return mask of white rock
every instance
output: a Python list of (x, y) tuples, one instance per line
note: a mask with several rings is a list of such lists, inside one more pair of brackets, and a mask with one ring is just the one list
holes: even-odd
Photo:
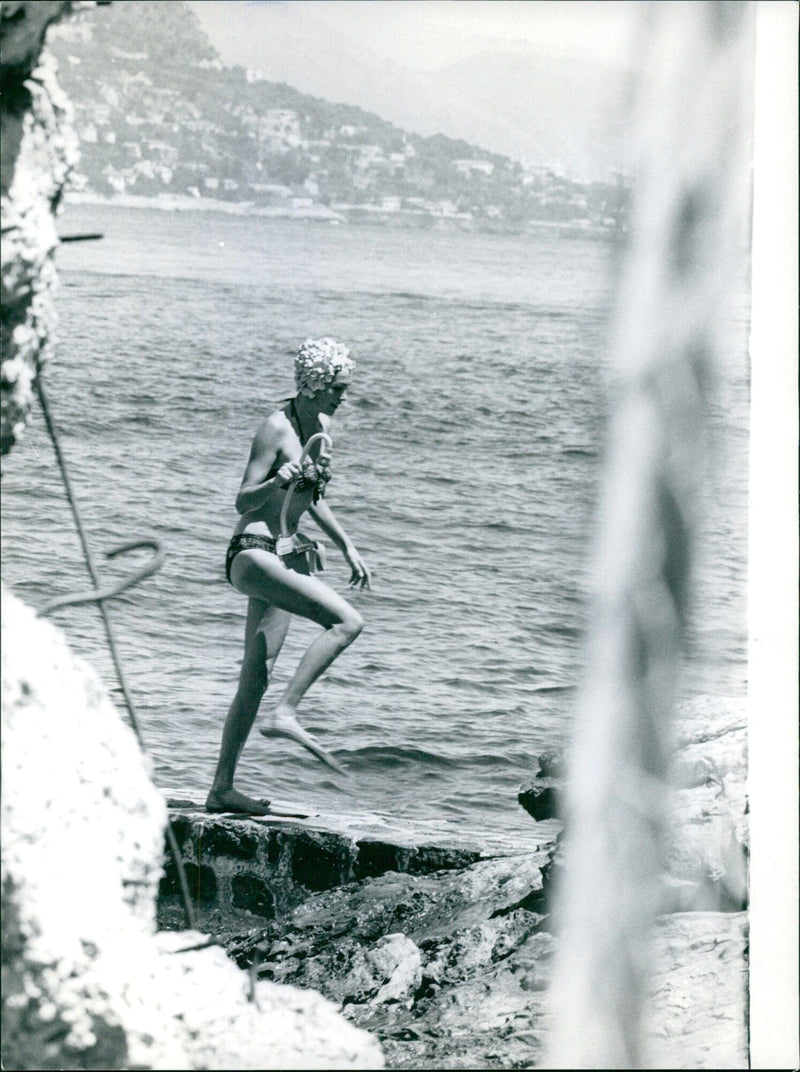
[(155, 932), (155, 901), (160, 874), (166, 812), (164, 801), (147, 776), (146, 765), (132, 732), (125, 726), (91, 668), (71, 654), (61, 633), (4, 590), (2, 607), (3, 881), (4, 948), (9, 961), (4, 971), (4, 1057), (7, 1067), (137, 1067), (159, 1069), (383, 1068), (378, 1042), (348, 1023), (327, 1000), (312, 992), (260, 982), (251, 1001), (249, 980), (217, 946), (184, 953), (175, 951), (198, 943), (204, 937), (193, 933), (162, 935)]

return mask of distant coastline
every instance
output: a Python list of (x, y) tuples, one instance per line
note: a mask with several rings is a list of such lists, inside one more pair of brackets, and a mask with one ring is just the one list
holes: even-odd
[(163, 193), (149, 196), (121, 193), (105, 196), (94, 192), (73, 190), (67, 193), (64, 200), (65, 205), (92, 205), (173, 212), (215, 212), (229, 215), (323, 223), (331, 225), (368, 225), (401, 229), (462, 231), (475, 233), (514, 234), (521, 235), (548, 232), (565, 236), (617, 241), (623, 233), (620, 229), (593, 224), (589, 221), (527, 221), (523, 227), (513, 228), (500, 221), (492, 222), (443, 217), (433, 217), (426, 213), (392, 212), (383, 213), (361, 209), (338, 211), (319, 204), (297, 207), (289, 205), (259, 206), (252, 202), (234, 201), (182, 194)]
[(59, 65), (59, 81), (73, 103), (80, 155), (70, 182), (70, 201), (177, 212), (212, 212), (265, 219), (374, 226), (395, 230), (508, 235), (553, 234), (606, 240), (617, 238), (625, 224), (629, 191), (624, 175), (615, 171), (604, 180), (577, 181), (544, 164), (524, 163), (440, 133), (424, 137), (356, 107), (314, 98), (282, 83), (271, 82), (237, 67), (226, 68), (185, 6), (142, 1), (123, 5), (112, 21), (97, 13), (62, 31), (50, 44)]
[(279, 206), (258, 206), (251, 202), (236, 202), (202, 196), (196, 197), (190, 195), (166, 193), (149, 196), (121, 193), (106, 196), (87, 191), (70, 191), (65, 198), (65, 204), (90, 204), (114, 207), (139, 208), (179, 212), (218, 212), (232, 215), (300, 219), (311, 219), (328, 221), (345, 222), (345, 217), (319, 204), (305, 207)]

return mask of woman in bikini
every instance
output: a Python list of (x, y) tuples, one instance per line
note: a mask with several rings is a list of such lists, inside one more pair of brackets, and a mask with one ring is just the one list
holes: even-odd
[[(295, 355), (296, 397), (265, 420), (256, 432), (236, 503), (240, 517), (227, 552), (226, 571), (231, 584), (248, 598), (244, 653), (238, 688), (224, 724), (219, 761), (205, 808), (212, 812), (269, 813), (269, 801), (253, 799), (233, 788), (235, 770), (294, 613), (320, 624), (324, 630), (305, 651), (281, 699), (259, 728), (265, 737), (284, 737), (297, 742), (334, 770), (342, 771), (338, 763), (297, 721), (297, 707), (308, 689), (341, 652), (354, 641), (364, 627), (361, 615), (313, 573), (319, 557), (316, 545), (296, 531), (300, 518), (306, 511), (343, 554), (351, 569), (350, 587), (369, 588), (370, 571), (323, 498), (330, 476), (329, 421), (346, 396), (354, 365), (346, 348), (332, 339), (307, 340)], [(280, 530), (282, 509), (286, 496), (291, 493), (285, 525), (293, 538), (288, 552)], [(301, 457), (308, 441), (318, 435), (301, 466)]]

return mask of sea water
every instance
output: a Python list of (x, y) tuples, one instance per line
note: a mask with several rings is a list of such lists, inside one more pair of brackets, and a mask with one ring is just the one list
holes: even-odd
[[(233, 504), (255, 430), (262, 418), (293, 391), (291, 353), (304, 338), (331, 334), (348, 344), (358, 365), (349, 401), (334, 417), (334, 473), (327, 500), (373, 571), (372, 591), (349, 593), (347, 565), (332, 546), (324, 579), (362, 612), (366, 630), (306, 695), (301, 720), (353, 775), (346, 786), (296, 745), (252, 736), (242, 756), (239, 788), (329, 811), (366, 812), (423, 822), (477, 836), (501, 829), (524, 840), (533, 823), (516, 802), (518, 787), (536, 770), (535, 756), (567, 741), (581, 666), (594, 515), (610, 396), (606, 359), (615, 245), (590, 237), (488, 235), (414, 230), (73, 204), (59, 221), (62, 234), (101, 231), (102, 241), (66, 244), (58, 251), (60, 340), (46, 374), (48, 391), (87, 531), (104, 581), (114, 581), (148, 557), (144, 551), (107, 562), (102, 552), (137, 537), (157, 537), (168, 553), (162, 570), (108, 605), (157, 780), (168, 793), (204, 799), (240, 666), (246, 602), (224, 579), (224, 553), (236, 516)], [(743, 291), (728, 313), (729, 333), (710, 407), (713, 450), (684, 687), (687, 694), (742, 694), (746, 686), (747, 303)], [(51, 446), (39, 414), (4, 465), (2, 542), (4, 581), (32, 606), (90, 585)], [(91, 661), (120, 700), (97, 609), (89, 604), (54, 614), (76, 652)], [(318, 626), (295, 620), (263, 706), (277, 697)]]

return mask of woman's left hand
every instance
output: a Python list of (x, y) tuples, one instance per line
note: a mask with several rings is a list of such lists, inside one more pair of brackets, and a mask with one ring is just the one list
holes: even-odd
[(350, 548), (344, 552), (344, 557), (350, 566), (352, 571), (348, 587), (364, 589), (370, 587), (371, 576), (368, 567), (355, 548)]

